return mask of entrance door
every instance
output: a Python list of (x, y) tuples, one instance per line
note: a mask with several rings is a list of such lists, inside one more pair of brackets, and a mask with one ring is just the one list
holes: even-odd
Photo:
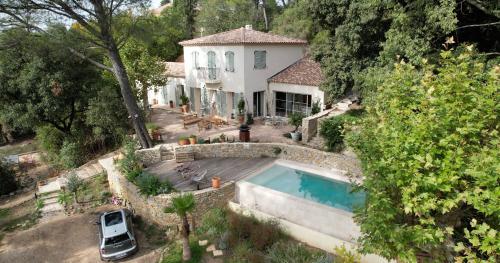
[(253, 95), (253, 110), (254, 116), (263, 116), (264, 97), (264, 91), (260, 91), (262, 92), (254, 92)]

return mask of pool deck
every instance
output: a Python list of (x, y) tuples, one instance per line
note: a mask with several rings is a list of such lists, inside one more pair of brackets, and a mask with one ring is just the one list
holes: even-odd
[(167, 180), (171, 182), (178, 191), (186, 191), (197, 190), (197, 184), (192, 182), (189, 178), (185, 178), (178, 170), (189, 166), (194, 175), (207, 171), (204, 182), (198, 185), (200, 189), (211, 187), (211, 178), (217, 176), (221, 178), (221, 184), (230, 181), (238, 181), (250, 175), (254, 174), (258, 171), (274, 162), (277, 159), (273, 158), (213, 158), (211, 159), (206, 159), (196, 160), (192, 162), (184, 163), (177, 163), (174, 161), (163, 161), (151, 166), (146, 169), (147, 172), (157, 176), (162, 180)]

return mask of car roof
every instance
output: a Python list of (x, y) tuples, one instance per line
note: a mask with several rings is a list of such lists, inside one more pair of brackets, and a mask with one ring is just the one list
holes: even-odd
[[(101, 215), (100, 220), (104, 239), (105, 238), (113, 237), (127, 232), (127, 227), (126, 214), (124, 210), (120, 209), (121, 210), (112, 211), (104, 213)], [(111, 220), (115, 221), (113, 222), (115, 223), (106, 225), (106, 220), (110, 221)]]

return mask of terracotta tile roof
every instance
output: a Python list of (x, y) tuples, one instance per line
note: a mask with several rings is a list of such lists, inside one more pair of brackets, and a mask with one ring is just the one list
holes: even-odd
[(167, 62), (165, 63), (166, 67), (166, 75), (170, 77), (177, 77), (184, 78), (185, 76), (185, 72), (184, 63), (178, 62)]
[(299, 60), (293, 64), (284, 69), (268, 79), (269, 82), (293, 84), (313, 86), (319, 86), (323, 82), (324, 78), (323, 73), (322, 75), (320, 64), (316, 62), (309, 57), (306, 57)]
[(307, 41), (299, 39), (291, 38), (277, 35), (269, 33), (266, 33), (243, 27), (236, 29), (232, 30), (207, 36), (197, 38), (180, 42), (179, 44), (183, 46), (204, 45), (245, 44), (296, 44), (303, 45), (307, 44)]

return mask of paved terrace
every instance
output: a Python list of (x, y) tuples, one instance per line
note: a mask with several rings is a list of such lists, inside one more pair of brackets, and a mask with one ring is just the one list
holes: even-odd
[(162, 161), (147, 168), (146, 171), (147, 171), (157, 176), (162, 180), (167, 180), (171, 182), (178, 191), (185, 191), (196, 190), (197, 187), (196, 183), (191, 182), (190, 178), (186, 178), (177, 170), (187, 167), (192, 171), (195, 176), (205, 170), (207, 170), (204, 182), (199, 185), (201, 189), (211, 187), (211, 178), (217, 176), (221, 178), (221, 184), (230, 181), (238, 181), (257, 171), (263, 167), (274, 162), (275, 158), (255, 158), (251, 159), (245, 158), (214, 158), (212, 159), (204, 159), (182, 164), (174, 161)]
[[(211, 129), (199, 131), (197, 124), (190, 125), (185, 128), (183, 127), (182, 114), (178, 108), (171, 109), (162, 105), (154, 105), (150, 121), (159, 126), (164, 143), (170, 143), (177, 142), (180, 136), (188, 136), (192, 134), (196, 135), (199, 138), (218, 138), (223, 132), (231, 141), (233, 137), (237, 140), (239, 139), (239, 124), (234, 120), (230, 120), (230, 123), (221, 127), (217, 127), (213, 126)], [(250, 126), (251, 128), (251, 140), (261, 142), (277, 142), (291, 144), (299, 144), (289, 139), (284, 137), (283, 134), (293, 131), (294, 127), (287, 124), (279, 128), (271, 126), (264, 125), (262, 120), (254, 119), (254, 124)]]

